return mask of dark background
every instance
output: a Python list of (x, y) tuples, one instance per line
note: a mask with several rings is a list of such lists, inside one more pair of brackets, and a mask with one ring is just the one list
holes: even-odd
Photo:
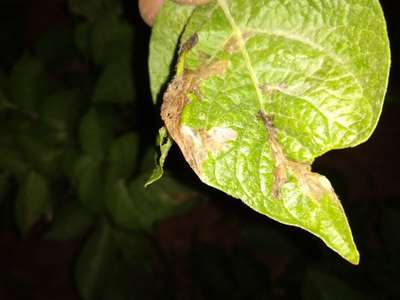
[[(184, 162), (177, 148), (173, 149), (166, 165), (177, 181), (186, 185), (195, 204), (176, 213), (167, 213), (151, 224), (151, 230), (134, 230), (136, 236), (144, 235), (152, 250), (145, 251), (127, 250), (136, 256), (127, 273), (121, 273), (106, 262), (109, 244), (116, 240), (106, 240), (98, 251), (105, 256), (98, 259), (96, 250), (87, 251), (89, 241), (97, 240), (92, 236), (103, 237), (119, 226), (104, 225), (105, 217), (80, 230), (81, 234), (65, 239), (45, 238), (58, 214), (50, 209), (39, 218), (26, 230), (20, 230), (15, 221), (15, 201), (21, 188), (18, 176), (7, 175), (7, 192), (1, 194), (0, 249), (0, 299), (131, 299), (295, 299), (400, 299), (400, 259), (398, 255), (400, 248), (400, 208), (398, 139), (400, 132), (398, 117), (400, 110), (400, 61), (396, 54), (400, 51), (399, 16), (395, 1), (381, 1), (387, 21), (392, 55), (392, 67), (386, 101), (378, 127), (370, 140), (356, 148), (330, 152), (317, 160), (313, 168), (330, 178), (340, 197), (349, 219), (361, 256), (360, 266), (353, 266), (344, 261), (314, 237), (300, 230), (278, 224), (252, 211), (240, 202), (201, 184)], [(51, 53), (64, 51), (63, 46), (59, 47), (58, 32), (72, 32), (80, 22), (91, 22), (83, 14), (71, 13), (66, 0), (0, 0), (0, 67), (6, 75), (11, 73), (16, 62), (26, 53), (46, 59), (46, 47), (37, 46), (49, 32), (57, 32), (47, 39)], [(119, 16), (132, 27), (131, 78), (135, 93), (134, 102), (106, 104), (102, 109), (112, 110), (119, 120), (117, 132), (134, 132), (140, 142), (137, 156), (146, 161), (144, 152), (153, 145), (159, 123), (157, 109), (152, 106), (148, 84), (147, 56), (150, 30), (140, 19), (135, 1), (123, 1), (123, 12)], [(73, 86), (87, 96), (93, 87), (89, 82), (96, 81), (104, 65), (81, 53), (67, 54), (63, 57), (55, 57), (45, 61), (50, 84)], [(68, 180), (62, 180), (52, 198), (71, 198)], [(94, 104), (87, 103), (78, 110), (78, 123)], [(12, 113), (0, 111), (2, 126), (10, 119)], [(92, 261), (103, 267), (83, 266), (82, 261)], [(7, 168), (0, 164), (0, 174), (8, 174)], [(140, 176), (139, 166), (131, 175)], [(187, 201), (186, 191), (179, 194)], [(71, 136), (70, 143), (80, 143)], [(127, 290), (123, 296), (119, 290)], [(91, 292), (84, 288), (92, 287)]]

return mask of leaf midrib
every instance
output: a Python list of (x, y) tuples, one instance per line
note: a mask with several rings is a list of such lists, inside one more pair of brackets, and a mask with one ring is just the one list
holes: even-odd
[(246, 49), (244, 39), (243, 41), (242, 32), (236, 23), (232, 15), (229, 10), (229, 9), (225, 0), (218, 0), (218, 2), (232, 28), (233, 32), (237, 39), (239, 47), (244, 59), (246, 66), (248, 70), (256, 91), (258, 103), (259, 103), (259, 110), (262, 110), (263, 106), (263, 98), (262, 93), (259, 87), (259, 83), (251, 62), (250, 57)]
[[(260, 109), (262, 108), (263, 99), (262, 92), (259, 87), (259, 82), (256, 74), (253, 68), (251, 60), (247, 50), (245, 46), (245, 42), (242, 36), (242, 31), (237, 25), (232, 15), (229, 10), (226, 0), (218, 0), (218, 2), (233, 30), (233, 32), (237, 39), (239, 47), (245, 61), (246, 66), (249, 71), (252, 80), (256, 90), (257, 96), (259, 101)], [(284, 31), (278, 32), (276, 31), (272, 32), (264, 30), (256, 29), (251, 29), (247, 29), (252, 32), (261, 33), (275, 36), (280, 37), (291, 40), (300, 42), (306, 45), (323, 53), (337, 63), (344, 66), (347, 65), (343, 59), (335, 54), (329, 51), (320, 45), (310, 40), (300, 36), (291, 35)], [(349, 72), (349, 75), (358, 83), (356, 76), (354, 76), (353, 72)]]
[[(253, 68), (251, 60), (248, 52), (245, 46), (245, 42), (242, 36), (242, 31), (237, 25), (228, 7), (226, 0), (217, 0), (219, 5), (224, 13), (233, 30), (233, 35), (235, 35), (237, 39), (240, 51), (242, 53), (245, 63), (246, 67), (248, 70), (256, 91), (258, 103), (259, 105), (258, 109), (263, 111), (263, 97), (259, 82), (256, 74)], [(342, 57), (337, 56), (336, 54), (329, 51), (320, 45), (312, 41), (301, 36), (297, 36), (291, 35), (285, 32), (271, 32), (258, 29), (250, 29), (250, 31), (272, 35), (281, 37), (287, 39), (300, 42), (312, 48), (322, 52), (328, 57), (338, 64), (343, 66), (347, 66), (346, 62), (344, 61)], [(315, 103), (309, 101), (305, 101), (308, 103), (313, 105), (327, 120), (331, 120), (336, 124), (354, 134), (354, 131), (342, 124), (337, 120), (329, 118), (327, 113), (322, 111), (316, 107)], [(355, 80), (356, 84), (363, 88), (357, 77), (349, 69), (349, 75)]]

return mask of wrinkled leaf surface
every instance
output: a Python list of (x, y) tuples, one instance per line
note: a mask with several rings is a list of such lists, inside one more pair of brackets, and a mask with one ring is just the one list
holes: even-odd
[[(315, 2), (266, 0), (261, 1), (219, 0), (197, 8), (192, 13), (182, 35), (176, 75), (163, 97), (162, 116), (169, 133), (179, 146), (189, 164), (203, 182), (242, 200), (255, 210), (285, 224), (301, 227), (319, 237), (331, 248), (351, 262), (357, 264), (359, 257), (343, 208), (328, 179), (311, 171), (311, 165), (315, 158), (331, 150), (355, 146), (365, 141), (372, 133), (380, 115), (387, 84), (390, 56), (385, 21), (378, 1), (372, 0)], [(172, 10), (163, 12), (166, 19), (172, 17)], [(155, 30), (164, 24), (158, 19)]]

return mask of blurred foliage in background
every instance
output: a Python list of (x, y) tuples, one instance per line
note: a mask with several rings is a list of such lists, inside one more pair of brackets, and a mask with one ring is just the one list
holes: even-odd
[[(0, 168), (0, 224), (2, 232), (18, 232), (20, 239), (27, 239), (32, 232), (39, 232), (42, 240), (69, 241), (80, 245), (70, 269), (80, 298), (84, 300), (157, 299), (398, 299), (400, 292), (396, 279), (400, 278), (400, 240), (397, 233), (400, 223), (400, 209), (394, 200), (383, 205), (370, 202), (347, 208), (362, 255), (361, 267), (350, 266), (322, 245), (318, 240), (270, 221), (243, 207), (239, 202), (204, 187), (193, 176), (185, 180), (187, 169), (178, 163), (174, 173), (181, 179), (168, 175), (145, 190), (143, 185), (151, 171), (156, 154), (154, 144), (158, 117), (149, 97), (146, 64), (148, 36), (137, 17), (136, 2), (128, 4), (117, 0), (55, 1), (67, 13), (66, 26), (48, 26), (38, 34), (32, 33), (29, 39), (23, 39), (27, 18), (26, 1), (3, 0), (0, 5)], [(14, 299), (14, 289), (26, 289), (28, 294), (34, 287), (2, 268), (0, 279), (0, 299)], [(342, 198), (346, 199), (346, 183), (342, 175), (333, 172), (331, 177), (341, 189)]]

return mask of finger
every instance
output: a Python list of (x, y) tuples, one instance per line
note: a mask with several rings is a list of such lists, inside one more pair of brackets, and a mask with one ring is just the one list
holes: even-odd
[(164, 0), (139, 0), (139, 10), (141, 16), (147, 25), (152, 26), (155, 18), (164, 2)]

